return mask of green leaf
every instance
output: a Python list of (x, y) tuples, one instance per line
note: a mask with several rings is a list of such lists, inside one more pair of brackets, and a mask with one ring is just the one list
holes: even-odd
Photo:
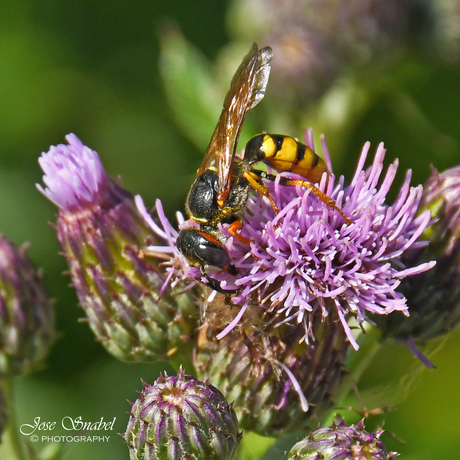
[(219, 115), (224, 97), (216, 86), (216, 80), (208, 62), (200, 52), (196, 49), (177, 31), (169, 31), (162, 37), (161, 48), (161, 73), (169, 102), (174, 114), (176, 121), (186, 136), (196, 145), (198, 149), (204, 151), (208, 144)]

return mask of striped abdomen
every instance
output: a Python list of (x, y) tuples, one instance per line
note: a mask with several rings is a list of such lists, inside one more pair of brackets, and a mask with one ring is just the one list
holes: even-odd
[(260, 134), (250, 139), (246, 146), (244, 157), (247, 162), (251, 164), (261, 161), (272, 167), (278, 171), (289, 171), (298, 174), (315, 183), (320, 181), (323, 172), (327, 171), (327, 167), (323, 159), (321, 158), (310, 148), (291, 137), (283, 135)]

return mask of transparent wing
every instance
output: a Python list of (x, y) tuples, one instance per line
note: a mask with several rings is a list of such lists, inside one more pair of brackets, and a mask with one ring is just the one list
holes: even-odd
[(221, 114), (202, 163), (197, 173), (198, 177), (212, 165), (216, 167), (218, 175), (218, 204), (222, 207), (227, 199), (230, 189), (232, 172), (237, 145), (242, 125), (246, 112), (256, 106), (264, 96), (270, 72), (270, 63), (272, 56), (272, 51), (270, 47), (264, 47), (260, 51), (254, 42), (249, 52), (244, 58), (232, 80), (230, 89), (226, 96)]

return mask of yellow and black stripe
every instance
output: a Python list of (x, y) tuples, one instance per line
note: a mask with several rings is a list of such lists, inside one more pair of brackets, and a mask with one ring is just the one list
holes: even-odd
[(285, 135), (269, 134), (265, 133), (253, 137), (247, 144), (245, 150), (245, 160), (250, 164), (261, 161), (272, 167), (278, 171), (290, 171), (304, 177), (314, 183), (319, 182), (323, 173), (327, 171), (327, 167), (323, 159), (318, 156), (312, 149), (290, 137)]

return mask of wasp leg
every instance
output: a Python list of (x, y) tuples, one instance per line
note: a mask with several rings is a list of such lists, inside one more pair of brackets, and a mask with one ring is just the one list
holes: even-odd
[(229, 233), (239, 241), (244, 244), (248, 246), (250, 245), (250, 239), (238, 233), (240, 229), (244, 226), (243, 225), (242, 221), (238, 220), (235, 221), (229, 225), (228, 229)]
[(249, 171), (246, 171), (243, 175), (253, 188), (262, 195), (268, 198), (276, 214), (280, 213), (279, 209), (271, 197), (269, 191), (262, 185), (258, 182), (259, 177), (258, 176), (258, 175)]
[(351, 224), (351, 220), (337, 205), (334, 200), (326, 195), (322, 192), (314, 185), (306, 181), (298, 179), (290, 179), (282, 178), (282, 184), (290, 186), (295, 186), (297, 185), (306, 187), (311, 189), (312, 192), (322, 201), (328, 206), (339, 212), (344, 219), (348, 226)]
[(233, 294), (239, 292), (239, 289), (235, 289), (225, 290), (220, 287), (220, 282), (212, 278), (206, 273), (205, 268), (201, 266), (200, 268), (201, 274), (208, 281), (207, 285), (212, 289), (220, 293), (225, 294)]
[[(313, 193), (328, 206), (337, 211), (344, 219), (348, 226), (351, 224), (351, 220), (337, 205), (334, 200), (323, 193), (317, 187), (311, 183), (300, 179), (290, 179), (282, 177), (280, 181), (281, 184), (289, 186), (294, 186), (298, 185), (310, 188)], [(268, 198), (276, 214), (280, 212), (270, 195), (269, 191), (262, 185), (258, 181), (259, 177), (255, 171), (249, 172), (244, 172), (244, 176), (255, 190)], [(271, 181), (276, 177), (269, 174), (263, 173), (265, 177), (270, 178)]]

